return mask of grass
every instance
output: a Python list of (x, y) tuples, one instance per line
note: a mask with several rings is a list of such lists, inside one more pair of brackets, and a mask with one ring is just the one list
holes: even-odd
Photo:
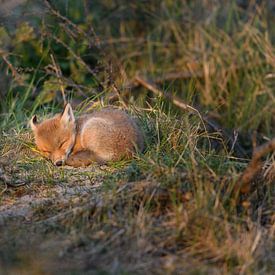
[[(208, 2), (161, 1), (161, 6), (153, 2), (129, 4), (121, 0), (119, 5), (105, 1), (96, 2), (94, 8), (68, 1), (58, 3), (56, 7), (69, 21), (49, 13), (44, 19), (44, 37), (37, 28), (41, 22), (28, 21), (26, 27), (31, 35), (23, 44), (14, 41), (7, 57), (13, 67), (24, 66), (23, 85), (18, 83), (18, 76), (13, 75), (1, 91), (4, 99), (1, 103), (0, 176), (6, 175), (13, 183), (19, 180), (28, 184), (13, 189), (0, 180), (0, 274), (66, 274), (141, 274), (179, 274), (272, 274), (274, 267), (274, 154), (265, 157), (262, 172), (253, 180), (250, 192), (242, 196), (236, 205), (234, 189), (241, 173), (247, 165), (251, 156), (251, 133), (256, 130), (259, 143), (274, 137), (274, 46), (267, 20), (268, 14), (264, 6), (252, 6), (243, 10), (235, 2), (212, 5)], [(65, 87), (67, 96), (74, 105), (78, 104), (77, 113), (82, 113), (87, 106), (91, 109), (108, 104), (114, 82), (120, 91), (129, 112), (138, 117), (146, 138), (146, 150), (131, 160), (112, 163), (106, 166), (93, 165), (87, 168), (71, 169), (67, 167), (57, 168), (40, 156), (36, 151), (27, 122), (33, 113), (37, 113), (41, 119), (61, 110), (62, 98), (57, 90)], [(211, 130), (196, 116), (181, 112), (162, 98), (153, 95), (141, 86), (136, 86), (129, 91), (127, 87), (137, 73), (154, 81), (160, 89), (175, 94), (216, 121), (230, 133), (235, 131), (235, 138), (246, 152), (240, 157), (222, 134)], [(95, 36), (86, 37), (81, 30), (89, 31), (87, 22), (91, 22), (102, 46), (98, 49), (88, 46)], [(172, 78), (167, 76), (179, 72), (187, 72), (188, 77)], [(31, 61), (25, 52), (30, 46), (35, 49)], [(49, 51), (56, 59), (55, 67), (48, 55)], [(51, 32), (64, 44), (48, 37)], [(98, 67), (95, 80), (90, 68)], [(2, 61), (1, 68), (12, 69)], [(110, 58), (113, 64), (112, 71), (108, 66)], [(120, 100), (115, 105), (123, 106)], [(98, 83), (103, 85), (98, 91)]]
[[(93, 270), (119, 273), (124, 272), (132, 273), (145, 271), (149, 273), (160, 272), (214, 272), (218, 270), (225, 272), (263, 272), (267, 273), (272, 271), (272, 257), (270, 251), (272, 244), (272, 209), (274, 202), (274, 193), (270, 180), (258, 181), (253, 192), (245, 197), (242, 204), (237, 208), (232, 202), (233, 197), (232, 192), (239, 170), (244, 164), (228, 155), (218, 155), (213, 151), (198, 149), (197, 145), (204, 136), (198, 132), (198, 123), (178, 121), (171, 115), (169, 116), (157, 107), (146, 113), (145, 123), (150, 118), (152, 124), (157, 126), (159, 132), (149, 144), (147, 151), (130, 162), (112, 164), (106, 167), (93, 166), (82, 170), (62, 168), (58, 169), (39, 157), (33, 155), (26, 131), (16, 134), (16, 138), (8, 136), (1, 139), (2, 159), (5, 171), (12, 169), (12, 176), (23, 178), (28, 182), (28, 186), (7, 190), (2, 195), (2, 208), (8, 209), (7, 205), (11, 205), (15, 208), (13, 214), (21, 223), (20, 227), (13, 223), (3, 209), (3, 219), (8, 221), (8, 228), (18, 228), (14, 233), (7, 234), (3, 227), (1, 250), (17, 255), (18, 262), (6, 257), (2, 263), (5, 268), (9, 263), (18, 270), (27, 270), (38, 261), (42, 271), (49, 268), (50, 272), (73, 270), (72, 262), (77, 268), (78, 272)], [(33, 242), (30, 249), (38, 252), (35, 258), (28, 256), (27, 263), (19, 254), (29, 243), (29, 238)], [(65, 267), (57, 267), (55, 261), (50, 257), (60, 254)], [(41, 251), (41, 242), (46, 246), (45, 251)], [(53, 242), (49, 249), (47, 245), (49, 239)], [(27, 215), (29, 222), (21, 222)], [(23, 209), (23, 215), (16, 207)]]

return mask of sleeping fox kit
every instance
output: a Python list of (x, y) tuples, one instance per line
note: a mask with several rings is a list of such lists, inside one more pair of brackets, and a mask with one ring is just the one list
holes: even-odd
[(31, 127), (34, 134), (36, 146), (43, 155), (52, 161), (55, 165), (60, 166), (65, 164), (76, 167), (86, 166), (94, 162), (104, 163), (110, 161), (115, 161), (124, 158), (130, 158), (137, 150), (143, 150), (143, 136), (139, 128), (134, 119), (129, 116), (126, 112), (112, 108), (104, 108), (98, 111), (75, 118), (71, 105), (67, 104), (62, 113), (55, 116), (40, 123), (38, 123), (36, 116), (33, 116), (30, 122)]

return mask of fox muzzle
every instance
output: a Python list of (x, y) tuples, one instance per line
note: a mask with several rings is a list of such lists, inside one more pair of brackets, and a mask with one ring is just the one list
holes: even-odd
[(64, 163), (64, 161), (60, 160), (58, 160), (54, 162), (54, 165), (58, 166), (62, 166)]

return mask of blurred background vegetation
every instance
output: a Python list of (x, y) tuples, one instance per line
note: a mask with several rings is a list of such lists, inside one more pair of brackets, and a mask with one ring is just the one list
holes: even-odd
[(275, 83), (274, 66), (275, 20), (274, 14), (275, 4), (271, 1), (215, 1), (211, 0), (197, 1), (178, 0), (146, 1), (107, 0), (93, 1), (78, 1), (62, 0), (49, 2), (39, 1), (14, 0), (2, 1), (0, 15), (0, 66), (1, 73), (0, 88), (1, 100), (0, 107), (2, 127), (9, 126), (16, 120), (18, 125), (38, 110), (63, 105), (61, 91), (65, 89), (66, 97), (76, 105), (80, 102), (99, 99), (109, 100), (108, 94), (114, 93), (114, 84), (125, 99), (137, 106), (146, 106), (152, 95), (134, 83), (134, 76), (141, 75), (156, 82), (160, 88), (170, 93), (176, 94), (193, 106), (199, 106), (206, 114), (220, 122), (225, 127), (246, 133), (255, 130), (267, 136), (274, 135), (274, 93)]

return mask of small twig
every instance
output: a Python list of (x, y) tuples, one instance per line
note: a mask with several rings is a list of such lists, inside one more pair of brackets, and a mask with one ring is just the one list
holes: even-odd
[(125, 109), (126, 107), (127, 109), (127, 105), (122, 96), (121, 93), (114, 82), (113, 81), (112, 85), (111, 85), (117, 96), (119, 100)]
[(54, 8), (48, 0), (44, 0), (44, 2), (47, 7), (52, 14), (70, 26), (73, 30), (82, 35), (88, 40), (90, 44), (95, 44), (93, 45), (98, 46), (98, 38), (92, 26), (90, 26), (90, 30), (91, 30), (93, 35), (95, 38), (95, 42), (91, 40), (91, 37), (85, 32), (70, 20), (66, 17), (60, 14), (60, 12)]
[(4, 54), (3, 54), (0, 52), (2, 58), (5, 63), (6, 63), (12, 74), (12, 75), (16, 81), (17, 81), (19, 85), (23, 85), (24, 83), (24, 82), (21, 76), (7, 58), (8, 57)]
[[(138, 76), (135, 77), (136, 81), (146, 88), (151, 91), (158, 96), (161, 96), (167, 99), (173, 103), (176, 106), (182, 110), (187, 111), (192, 114), (194, 114), (198, 116), (202, 122), (204, 129), (207, 132), (205, 125), (206, 120), (204, 119), (199, 110), (195, 108), (190, 105), (185, 103), (183, 100), (176, 96), (168, 93), (157, 88), (154, 84), (149, 82), (142, 78)], [(208, 139), (210, 147), (211, 147), (211, 143), (210, 143), (209, 139)]]
[(140, 84), (138, 85), (140, 85), (151, 91), (155, 94), (159, 96), (161, 96), (167, 99), (176, 106), (181, 109), (181, 110), (190, 112), (190, 113), (198, 115), (201, 120), (206, 124), (211, 127), (214, 131), (218, 132), (230, 142), (232, 148), (236, 147), (240, 156), (245, 156), (246, 154), (245, 150), (241, 147), (237, 140), (233, 138), (230, 134), (228, 134), (226, 130), (219, 126), (217, 122), (210, 119), (206, 116), (202, 114), (201, 113), (199, 109), (185, 103), (183, 100), (176, 96), (168, 93), (159, 89), (153, 82), (146, 80), (140, 76), (136, 76), (134, 80)]
[(61, 45), (66, 49), (67, 49), (70, 54), (85, 68), (92, 76), (96, 78), (96, 76), (94, 72), (85, 62), (80, 56), (76, 54), (72, 48), (71, 48), (64, 42), (56, 36), (51, 34), (47, 32), (44, 33), (49, 37), (50, 37), (56, 42)]
[[(205, 78), (205, 72), (202, 68), (201, 70), (202, 64), (200, 63), (196, 63), (196, 69), (189, 67), (185, 70), (176, 71), (172, 71), (164, 72), (161, 76), (157, 76), (153, 78), (150, 78), (154, 84), (161, 84), (167, 81), (185, 80), (192, 79), (201, 79)], [(240, 71), (247, 68), (264, 65), (263, 64), (262, 62), (250, 62), (252, 63), (234, 64), (234, 67), (236, 71)], [(124, 88), (129, 89), (133, 89), (137, 88), (142, 85), (136, 81), (135, 82), (135, 78), (134, 78), (128, 82), (124, 87)], [(211, 76), (217, 73), (215, 69), (212, 69), (207, 73)]]
[(108, 80), (108, 86), (112, 87), (113, 91), (114, 91), (117, 98), (120, 101), (124, 108), (128, 107), (125, 101), (122, 96), (121, 92), (117, 86), (113, 78), (113, 68), (111, 60), (109, 60), (108, 65), (107, 63), (106, 69)]
[[(201, 78), (205, 77), (202, 71), (193, 72), (189, 71), (176, 71), (174, 72), (168, 72), (164, 74), (164, 75), (160, 77), (156, 77), (153, 79), (153, 83), (158, 84), (162, 83), (166, 81), (172, 81), (180, 79), (200, 78)], [(136, 81), (136, 76), (134, 79), (127, 84), (126, 83), (125, 88), (129, 89), (133, 89), (143, 85), (141, 84), (143, 83)]]
[[(90, 25), (90, 33), (85, 32), (70, 20), (53, 7), (53, 5), (47, 0), (43, 0), (48, 9), (50, 13), (54, 15), (57, 18), (64, 22), (63, 27), (73, 39), (76, 39), (77, 34), (83, 35), (88, 41), (90, 48), (93, 44), (99, 51), (100, 49), (102, 57), (108, 58), (106, 54), (101, 47), (100, 40), (95, 31), (92, 25)], [(70, 47), (65, 44), (62, 40), (55, 36), (51, 36), (55, 41), (65, 47), (80, 64), (85, 67), (90, 74), (91, 73), (98, 83), (98, 86), (102, 89), (104, 88), (103, 84), (98, 80), (95, 74), (94, 70), (92, 70), (84, 60), (73, 51)], [(111, 73), (112, 75), (112, 70), (111, 63), (109, 64), (106, 63), (105, 65), (107, 73), (112, 81), (109, 83), (116, 95), (116, 97), (122, 104), (125, 108), (127, 105), (125, 101), (124, 101), (121, 93), (119, 89), (112, 78)], [(71, 28), (67, 28), (67, 24), (69, 27)]]
[(275, 151), (275, 137), (268, 142), (262, 145), (255, 148), (254, 147), (252, 158), (249, 164), (242, 174), (241, 175), (235, 188), (235, 192), (248, 193), (250, 189), (250, 184), (253, 179), (257, 173), (261, 170), (262, 166), (262, 163), (261, 158), (267, 154)]
[(53, 63), (53, 67), (55, 71), (59, 82), (62, 95), (63, 99), (64, 106), (65, 106), (67, 102), (65, 94), (64, 86), (62, 80), (62, 74), (59, 64), (58, 66), (55, 60), (53, 55), (52, 54), (50, 55)]
[(158, 96), (161, 96), (167, 99), (173, 103), (176, 106), (185, 111), (188, 111), (194, 114), (198, 114), (199, 112), (197, 109), (187, 104), (182, 100), (176, 96), (165, 92), (159, 89), (151, 82), (139, 76), (136, 76), (135, 79), (136, 82), (143, 86), (147, 89), (151, 91)]
[(81, 57), (75, 53), (73, 49), (72, 49), (65, 43), (60, 39), (54, 35), (47, 32), (43, 33), (49, 37), (53, 37), (51, 38), (57, 43), (61, 45), (70, 52), (75, 59), (93, 76), (96, 81), (98, 86), (103, 89), (103, 85), (101, 83), (98, 79), (95, 73)]

